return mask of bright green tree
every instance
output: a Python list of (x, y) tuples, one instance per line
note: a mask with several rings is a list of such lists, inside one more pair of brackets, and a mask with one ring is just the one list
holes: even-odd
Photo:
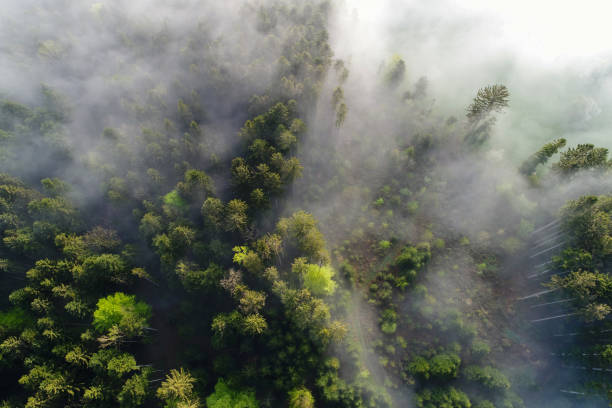
[(206, 398), (206, 404), (207, 408), (258, 408), (258, 404), (253, 391), (239, 390), (231, 388), (223, 379), (219, 379), (215, 387), (215, 392)]
[(309, 289), (311, 293), (317, 296), (325, 296), (332, 295), (336, 289), (336, 283), (333, 279), (335, 272), (331, 266), (325, 265), (320, 266), (315, 264), (308, 264), (306, 270), (303, 276), (304, 286)]
[(98, 332), (104, 332), (116, 326), (127, 335), (137, 335), (141, 334), (148, 324), (148, 320), (151, 315), (151, 307), (144, 302), (140, 301), (136, 301), (135, 296), (125, 294), (117, 291), (115, 294), (100, 299), (97, 303), (97, 308), (94, 312), (94, 318), (93, 325)]

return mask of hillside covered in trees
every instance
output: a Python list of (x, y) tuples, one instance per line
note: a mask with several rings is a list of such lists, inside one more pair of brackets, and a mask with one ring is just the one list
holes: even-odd
[(612, 209), (612, 161), (607, 148), (557, 127), (555, 137), (526, 135), (525, 148), (508, 150), (508, 114), (512, 115), (515, 88), (493, 76), (483, 77), (466, 100), (438, 103), (440, 87), (414, 69), (410, 54), (364, 50), (347, 27), (363, 34), (373, 27), (357, 3), (323, 0), (74, 2), (67, 0), (10, 2), (0, 22), (0, 294), (0, 407), (335, 408), (398, 407), (443, 408), (604, 407), (612, 403)]

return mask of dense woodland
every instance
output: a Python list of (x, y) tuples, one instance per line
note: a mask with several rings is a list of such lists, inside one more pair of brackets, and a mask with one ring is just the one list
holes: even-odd
[[(28, 71), (45, 67), (32, 96), (0, 90), (0, 407), (16, 407), (284, 407), (297, 408), (330, 407), (516, 408), (528, 406), (606, 406), (612, 395), (612, 324), (612, 281), (608, 266), (612, 252), (612, 210), (608, 150), (588, 144), (569, 145), (563, 138), (552, 141), (507, 172), (492, 174), (498, 160), (490, 154), (489, 140), (498, 118), (511, 103), (511, 91), (501, 84), (483, 85), (463, 107), (464, 116), (443, 117), (433, 109), (426, 78), (412, 78), (405, 67), (408, 56), (389, 55), (372, 80), (376, 109), (364, 110), (372, 101), (355, 100), (351, 62), (336, 58), (329, 40), (329, 19), (339, 6), (330, 1), (237, 2), (232, 29), (222, 33), (213, 23), (220, 9), (211, 8), (209, 16), (181, 16), (181, 23), (138, 19), (104, 3), (73, 5), (64, 0), (32, 6), (30, 12), (54, 27), (50, 35), (44, 28), (21, 30), (17, 19), (5, 25), (16, 37), (15, 45), (0, 46), (4, 56)], [(112, 62), (82, 58), (91, 35), (103, 38)]]

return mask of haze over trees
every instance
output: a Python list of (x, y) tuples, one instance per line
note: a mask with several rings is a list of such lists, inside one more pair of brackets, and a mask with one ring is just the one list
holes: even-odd
[[(495, 145), (504, 129), (499, 118), (512, 114), (514, 89), (484, 78), (470, 100), (457, 100), (453, 116), (437, 106), (430, 79), (411, 71), (413, 56), (387, 52), (375, 65), (347, 52), (337, 37), (348, 9), (338, 1), (132, 2), (104, 1), (91, 4), (58, 1), (11, 3), (0, 34), (4, 40), (0, 87), (0, 387), (0, 407), (171, 407), (179, 408), (448, 407), (513, 408), (568, 403), (606, 404), (611, 395), (612, 346), (606, 337), (612, 306), (612, 280), (608, 272), (612, 247), (608, 149), (561, 136), (512, 160)], [(559, 336), (574, 332), (577, 341), (551, 342), (549, 327)], [(560, 367), (584, 372), (552, 379)], [(350, 24), (361, 24), (356, 8)]]

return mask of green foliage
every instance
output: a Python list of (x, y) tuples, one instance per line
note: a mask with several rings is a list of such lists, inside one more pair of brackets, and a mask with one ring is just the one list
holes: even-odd
[(186, 261), (178, 261), (176, 268), (176, 273), (184, 286), (188, 291), (209, 290), (218, 287), (219, 282), (223, 276), (223, 270), (217, 265), (211, 262), (206, 269), (202, 270), (196, 264)]
[(135, 358), (130, 354), (124, 353), (112, 358), (107, 364), (107, 368), (110, 374), (117, 377), (121, 377), (126, 374), (130, 373), (132, 371), (136, 370), (136, 366), (137, 366)]
[(21, 331), (27, 327), (32, 326), (34, 322), (34, 318), (23, 309), (18, 307), (14, 307), (4, 311), (0, 311), (0, 336), (10, 335)]
[(329, 342), (332, 338), (342, 337), (344, 330), (340, 327), (336, 327), (340, 330), (330, 330), (330, 316), (329, 308), (321, 299), (314, 297), (307, 289), (297, 290), (288, 288), (284, 282), (278, 281), (273, 284), (273, 291), (280, 299), (284, 306), (285, 315), (295, 326), (299, 330), (307, 331), (314, 340), (321, 342)]
[(312, 261), (326, 262), (329, 256), (325, 248), (326, 244), (323, 235), (317, 227), (317, 222), (312, 215), (303, 211), (298, 211), (289, 218), (281, 218), (277, 224), (277, 231), (281, 237), (290, 237), (296, 242), (298, 249)]
[(167, 407), (171, 408), (184, 406), (186, 407), (199, 406), (199, 399), (197, 395), (194, 391), (194, 384), (197, 380), (187, 371), (185, 371), (181, 366), (180, 370), (172, 369), (156, 392), (157, 397), (165, 402)]
[(164, 198), (164, 203), (180, 207), (187, 204), (184, 200), (181, 202), (182, 197), (188, 198), (194, 200), (200, 200), (199, 202), (207, 195), (212, 194), (214, 188), (212, 180), (205, 172), (199, 170), (191, 169), (185, 172), (184, 181), (177, 183), (177, 189), (172, 192), (167, 194)]
[(487, 400), (481, 400), (472, 407), (475, 408), (495, 408), (495, 406), (494, 404)]
[(457, 354), (453, 353), (444, 353), (442, 354), (438, 354), (430, 359), (430, 365), (431, 367), (430, 372), (432, 377), (443, 378), (453, 378), (457, 377), (458, 373), (459, 366), (461, 362), (460, 358)]
[(327, 265), (320, 266), (313, 264), (308, 264), (303, 275), (304, 285), (313, 294), (317, 296), (328, 296), (333, 294), (336, 289), (336, 283), (333, 279), (335, 272), (331, 266)]
[(127, 273), (127, 270), (125, 264), (119, 255), (112, 254), (104, 254), (97, 256), (92, 256), (85, 258), (80, 268), (74, 268), (75, 279), (81, 282), (85, 285), (96, 285), (105, 282), (120, 282), (124, 280)]
[(474, 339), (472, 342), (471, 348), (472, 354), (476, 357), (483, 357), (489, 354), (491, 350), (490, 345), (485, 341), (481, 339)]
[(476, 329), (472, 323), (464, 320), (464, 315), (459, 310), (452, 308), (445, 310), (440, 314), (440, 319), (435, 321), (436, 323), (442, 331), (449, 332), (456, 334), (465, 339), (470, 339), (476, 335)]
[(258, 313), (253, 313), (245, 316), (242, 322), (242, 330), (248, 335), (260, 335), (265, 332), (268, 327), (268, 325), (264, 317)]
[(584, 250), (585, 249), (568, 248), (563, 250), (562, 255), (554, 256), (552, 259), (555, 265), (559, 268), (567, 272), (582, 270), (588, 271), (593, 270), (594, 266), (593, 257), (591, 253)]
[(426, 380), (430, 378), (430, 373), (431, 367), (428, 360), (421, 356), (417, 356), (407, 365), (407, 371), (412, 375)]
[(400, 56), (396, 54), (392, 58), (386, 70), (384, 79), (387, 85), (392, 86), (396, 86), (400, 84), (403, 80), (405, 75), (406, 69), (406, 65), (404, 61)]
[(490, 389), (499, 391), (502, 390), (506, 390), (510, 388), (510, 383), (506, 376), (502, 374), (499, 370), (489, 366), (482, 367), (473, 365), (465, 368), (464, 371), (464, 375), (468, 380), (481, 383), (486, 387)]
[(57, 178), (45, 178), (41, 180), (42, 186), (48, 194), (55, 197), (64, 195), (71, 190), (67, 183)]
[(417, 356), (408, 364), (407, 369), (410, 374), (426, 380), (430, 378), (443, 379), (441, 380), (456, 378), (458, 374), (461, 361), (460, 357), (456, 353), (448, 352), (447, 353), (435, 354), (432, 358), (428, 359), (422, 356)]
[(397, 329), (397, 314), (394, 309), (386, 308), (382, 313), (380, 320), (380, 325), (382, 332), (388, 335), (394, 334)]
[(139, 231), (144, 236), (149, 239), (160, 233), (162, 230), (163, 226), (161, 217), (149, 212), (144, 214), (140, 222)]
[(528, 176), (532, 175), (535, 171), (538, 166), (544, 164), (555, 154), (562, 148), (566, 145), (566, 139), (561, 138), (546, 144), (539, 150), (522, 163), (519, 170), (523, 175)]
[(224, 212), (224, 207), (222, 202), (220, 199), (212, 197), (208, 197), (204, 202), (201, 209), (202, 216), (207, 224), (216, 228), (221, 228), (223, 222)]
[(448, 387), (428, 388), (418, 393), (416, 397), (417, 407), (422, 408), (470, 408), (472, 405), (467, 395), (461, 391), (451, 386)]
[(245, 202), (238, 199), (233, 199), (227, 204), (225, 216), (225, 229), (228, 231), (236, 231), (243, 232), (247, 229), (248, 218), (247, 214), (248, 206)]
[(148, 320), (151, 315), (151, 308), (145, 303), (141, 301), (136, 301), (135, 296), (125, 294), (117, 291), (115, 294), (99, 299), (97, 303), (97, 307), (94, 313), (94, 318), (93, 325), (98, 332), (103, 332), (108, 330), (115, 326), (117, 326), (128, 334), (141, 334), (143, 329), (148, 325)]
[(264, 265), (259, 255), (254, 251), (249, 249), (245, 246), (233, 247), (234, 254), (233, 261), (238, 264), (246, 268), (250, 273), (255, 274), (260, 274), (264, 270)]
[[(112, 55), (126, 56), (118, 71), (105, 76), (99, 106), (111, 106), (112, 114), (71, 115), (68, 101), (45, 86), (41, 105), (30, 107), (5, 100), (0, 101), (0, 164), (42, 191), (0, 174), (0, 268), (4, 289), (14, 307), (0, 311), (0, 370), (13, 407), (137, 407), (155, 405), (153, 384), (161, 406), (180, 408), (204, 406), (202, 390), (211, 390), (201, 379), (221, 378), (205, 404), (209, 407), (258, 407), (252, 385), (265, 406), (314, 407), (341, 407), (391, 407), (390, 391), (413, 379), (401, 371), (403, 362), (415, 355), (405, 370), (418, 380), (419, 404), (430, 407), (469, 406), (466, 395), (452, 388), (422, 389), (455, 381), (462, 360), (472, 363), (491, 349), (474, 341), (464, 357), (454, 339), (467, 346), (479, 326), (467, 322), (480, 317), (484, 331), (500, 311), (486, 302), (489, 289), (503, 287), (505, 277), (496, 274), (492, 287), (488, 243), (464, 241), (457, 250), (457, 234), (435, 219), (439, 209), (454, 219), (458, 208), (447, 207), (449, 174), (435, 167), (448, 158), (464, 159), (456, 134), (462, 130), (450, 119), (443, 125), (425, 99), (426, 80), (418, 80), (413, 92), (405, 92), (406, 62), (396, 55), (381, 71), (384, 86), (374, 92), (386, 125), (372, 138), (366, 110), (351, 124), (343, 87), (349, 71), (336, 60), (337, 77), (327, 75), (332, 56), (327, 29), (330, 1), (244, 3), (228, 33), (188, 18), (177, 28), (173, 16), (164, 25), (144, 23), (103, 4), (75, 6), (74, 13), (57, 13), (43, 4), (31, 16), (53, 17), (54, 39), (37, 38), (36, 30), (12, 30), (33, 38), (33, 47), (16, 42), (6, 50), (17, 53), (22, 67), (37, 66), (32, 57), (53, 60), (54, 70), (80, 82), (85, 65), (69, 63), (77, 53), (79, 34), (65, 31), (74, 15), (101, 34)], [(601, 276), (585, 275), (564, 283), (569, 291), (584, 292), (579, 309), (587, 318), (605, 316), (607, 283)], [(428, 244), (395, 248), (418, 235), (436, 248), (431, 269), (442, 277), (446, 264), (457, 264), (452, 280), (429, 279), (410, 292), (399, 292), (415, 280), (433, 256)], [(507, 213), (490, 230), (495, 252), (500, 241), (517, 235), (526, 239), (534, 227)], [(594, 273), (605, 264), (605, 244), (599, 252), (569, 253), (563, 261), (570, 270)], [(508, 102), (485, 89), (470, 123), (486, 134), (492, 122), (476, 123)], [(380, 333), (365, 320), (359, 298), (361, 290), (369, 290), (370, 302), (378, 306)], [(299, 117), (324, 121), (313, 128), (349, 126), (331, 138), (309, 131)], [(324, 225), (340, 274), (351, 280), (351, 293), (336, 279), (322, 230)], [(315, 115), (321, 91), (333, 90), (330, 115)], [(133, 294), (152, 300), (160, 310), (159, 331), (148, 327), (152, 309)], [(468, 372), (459, 380), (467, 384), (467, 375), (499, 385), (495, 371)], [(473, 260), (484, 263), (482, 277), (466, 283), (460, 277), (472, 272)], [(277, 219), (300, 203), (322, 214), (321, 224), (305, 210)], [(372, 367), (366, 346), (381, 354), (382, 367)], [(293, 191), (287, 187), (303, 173), (307, 179)], [(195, 369), (160, 370), (178, 362)], [(141, 366), (136, 357), (145, 357), (154, 369)], [(351, 336), (341, 343), (347, 331), (344, 321), (351, 322)], [(236, 141), (236, 120), (245, 121)], [(223, 186), (216, 199), (213, 179)], [(226, 10), (214, 7), (213, 20)], [(69, 174), (71, 189), (59, 178)], [(483, 391), (470, 383), (476, 397)], [(482, 157), (468, 157), (478, 165)]]
[(415, 279), (419, 270), (423, 268), (426, 263), (431, 257), (430, 247), (428, 243), (420, 243), (417, 247), (411, 246), (406, 246), (396, 258), (394, 262), (400, 271), (400, 276), (406, 279), (410, 283)]
[(292, 390), (289, 393), (289, 408), (315, 408), (315, 402), (314, 398), (311, 393), (308, 389), (304, 387), (300, 387)]
[(215, 387), (215, 392), (206, 398), (206, 406), (209, 408), (257, 408), (259, 405), (256, 399), (253, 391), (235, 389), (230, 387), (223, 379), (219, 379)]
[(378, 248), (380, 251), (384, 251), (388, 250), (391, 246), (391, 242), (387, 240), (380, 240), (378, 244)]
[(572, 175), (581, 170), (603, 170), (608, 169), (610, 165), (608, 161), (608, 149), (604, 148), (597, 148), (591, 144), (580, 144), (575, 148), (570, 148), (566, 151), (561, 153), (560, 161), (553, 165), (554, 169), (561, 174), (567, 176)]
[(186, 207), (187, 203), (181, 196), (177, 190), (172, 190), (163, 197), (163, 202), (165, 205), (180, 209)]
[(134, 374), (132, 377), (128, 378), (118, 394), (117, 399), (121, 408), (135, 408), (143, 405), (150, 393), (150, 387), (149, 378), (151, 374), (151, 369), (145, 369), (138, 373)]
[(604, 196), (584, 196), (577, 200), (569, 201), (563, 209), (564, 224), (563, 227), (570, 235), (573, 240), (583, 249), (589, 252), (593, 255), (601, 257), (612, 253), (612, 239), (611, 235), (612, 227), (612, 221), (609, 214), (612, 210), (612, 197)]
[(470, 122), (471, 123), (476, 123), (492, 112), (499, 111), (508, 106), (509, 90), (503, 85), (496, 84), (496, 85), (487, 86), (478, 90), (477, 94), (472, 103), (468, 108), (466, 115)]

